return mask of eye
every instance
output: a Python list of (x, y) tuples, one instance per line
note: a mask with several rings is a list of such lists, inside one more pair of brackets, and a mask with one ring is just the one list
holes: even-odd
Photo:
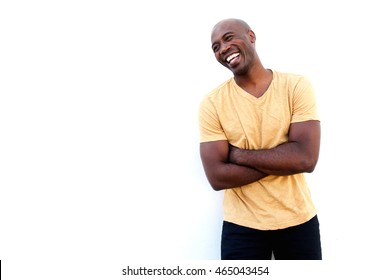
[(218, 51), (219, 50), (219, 46), (220, 45), (216, 44), (212, 46), (212, 49), (214, 53)]
[(233, 39), (233, 36), (232, 35), (228, 35), (225, 37), (225, 41), (229, 41)]

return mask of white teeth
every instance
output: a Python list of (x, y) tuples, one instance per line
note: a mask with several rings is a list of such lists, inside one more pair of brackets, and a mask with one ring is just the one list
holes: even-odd
[(231, 61), (232, 60), (238, 56), (240, 54), (238, 53), (234, 53), (230, 55), (229, 55), (226, 60), (229, 64)]

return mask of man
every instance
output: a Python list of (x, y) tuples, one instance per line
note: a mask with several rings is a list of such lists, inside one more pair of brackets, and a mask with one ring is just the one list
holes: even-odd
[(317, 114), (315, 97), (310, 83), (302, 76), (277, 72), (264, 68), (255, 49), (256, 36), (246, 22), (236, 19), (225, 19), (216, 24), (212, 31), (211, 37), (212, 49), (218, 62), (232, 71), (234, 76), (215, 89), (202, 100), (199, 113), (200, 133), (200, 155), (207, 178), (214, 190), (225, 190), (223, 203), (224, 211), (224, 220), (222, 232), (221, 259), (271, 259), (272, 253), (276, 259), (322, 259), (319, 225), (314, 205), (303, 173), (313, 171), (318, 160), (320, 144), (320, 124)]

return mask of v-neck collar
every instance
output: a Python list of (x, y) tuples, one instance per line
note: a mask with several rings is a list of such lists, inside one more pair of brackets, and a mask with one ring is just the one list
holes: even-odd
[(276, 78), (276, 72), (270, 69), (271, 70), (273, 75), (272, 78), (271, 82), (268, 87), (266, 91), (259, 97), (256, 97), (239, 86), (236, 82), (233, 76), (232, 80), (233, 84), (233, 85), (239, 94), (243, 97), (251, 101), (252, 102), (260, 103), (267, 98), (267, 95), (269, 95), (271, 90), (272, 90), (273, 85)]

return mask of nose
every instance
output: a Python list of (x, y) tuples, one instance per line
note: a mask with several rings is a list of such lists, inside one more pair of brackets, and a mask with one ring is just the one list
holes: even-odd
[(230, 49), (230, 45), (227, 43), (222, 43), (220, 49), (220, 54), (224, 54)]

